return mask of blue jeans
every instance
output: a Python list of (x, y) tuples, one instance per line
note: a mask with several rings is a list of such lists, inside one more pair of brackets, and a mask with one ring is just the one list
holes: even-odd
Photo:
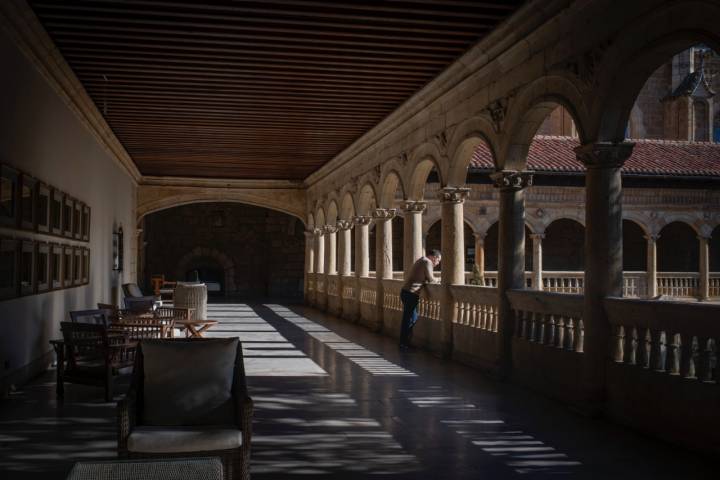
[(400, 298), (403, 304), (403, 311), (400, 338), (400, 345), (409, 345), (412, 330), (418, 318), (418, 305), (420, 297), (419, 295), (402, 289), (400, 293)]

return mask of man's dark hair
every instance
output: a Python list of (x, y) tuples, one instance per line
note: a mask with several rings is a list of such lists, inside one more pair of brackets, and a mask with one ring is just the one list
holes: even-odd
[(432, 249), (428, 251), (427, 256), (440, 257), (441, 255), (441, 251), (437, 249)]

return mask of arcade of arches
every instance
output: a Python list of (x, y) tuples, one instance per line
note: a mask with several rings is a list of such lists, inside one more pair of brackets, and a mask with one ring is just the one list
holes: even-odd
[[(412, 344), (445, 365), (463, 364), (491, 378), (523, 386), (591, 417), (601, 417), (699, 452), (720, 452), (720, 100), (720, 3), (706, 0), (580, 1), (473, 2), (446, 2), (472, 12), (472, 22), (437, 2), (403, 2), (411, 12), (398, 30), (370, 19), (387, 14), (399, 21), (396, 7), (375, 2), (268, 2), (273, 8), (241, 2), (63, 2), (0, 1), (0, 60), (7, 74), (0, 78), (0, 175), (0, 299), (3, 319), (24, 319), (0, 337), (0, 391), (8, 392), (48, 369), (54, 358), (49, 344), (68, 312), (121, 301), (121, 285), (134, 282), (147, 289), (151, 275), (162, 274), (172, 280), (199, 279), (213, 285), (217, 301), (279, 296), (304, 303), (299, 311), (352, 333), (362, 330), (378, 346), (399, 335), (403, 306), (399, 295), (408, 270), (429, 248), (442, 250), (436, 281), (424, 287)], [(257, 308), (271, 320), (247, 327), (237, 319), (239, 335), (277, 337), (275, 327), (289, 323), (309, 335), (295, 342), (306, 352), (285, 351), (293, 369), (312, 358), (329, 371), (343, 348), (364, 348), (320, 327), (274, 302)], [(412, 358), (389, 366), (372, 351), (330, 380), (311, 370), (307, 396), (337, 399), (322, 388), (344, 388), (358, 368), (411, 377)], [(267, 423), (294, 403), (264, 404)], [(45, 216), (23, 215), (35, 201), (50, 203)], [(89, 218), (88, 234), (72, 230), (72, 218)], [(282, 364), (281, 355), (263, 350), (249, 362), (256, 367), (264, 355)], [(444, 26), (444, 35), (436, 41), (422, 33)], [(66, 258), (65, 279), (50, 264)], [(477, 13), (480, 3), (505, 13)], [(299, 13), (273, 13), (296, 3)], [(399, 382), (382, 388), (407, 394)], [(314, 423), (286, 417), (287, 426)], [(285, 33), (303, 25), (301, 39)], [(265, 35), (287, 48), (278, 53)], [(437, 8), (446, 16), (427, 18)], [(484, 34), (474, 31), (480, 18)]]

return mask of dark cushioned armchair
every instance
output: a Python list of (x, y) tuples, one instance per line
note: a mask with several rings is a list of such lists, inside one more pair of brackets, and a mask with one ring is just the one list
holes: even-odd
[(249, 465), (253, 404), (248, 395), (241, 346), (238, 338), (216, 338), (212, 339), (169, 339), (143, 340), (137, 354), (131, 387), (126, 398), (118, 403), (118, 446), (120, 455), (132, 458), (151, 458), (205, 456), (216, 456), (222, 459), (226, 479), (249, 479)]

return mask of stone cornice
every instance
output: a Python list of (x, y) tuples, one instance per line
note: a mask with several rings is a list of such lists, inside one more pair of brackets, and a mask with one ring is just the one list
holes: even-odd
[(532, 185), (532, 173), (525, 171), (502, 170), (494, 173), (490, 175), (495, 187), (501, 190), (507, 189), (520, 190), (528, 187)]
[(140, 181), (140, 185), (157, 186), (199, 187), (202, 188), (231, 188), (254, 189), (285, 189), (304, 190), (303, 182), (286, 180), (271, 180), (259, 179), (255, 180), (247, 179), (228, 179), (206, 178), (174, 177), (143, 176)]
[(611, 142), (597, 142), (579, 146), (574, 149), (578, 159), (582, 163), (589, 169), (598, 168), (620, 168), (630, 156), (635, 144), (631, 142), (609, 143)]
[(461, 203), (465, 201), (469, 195), (470, 191), (470, 188), (446, 187), (447, 188), (440, 189), (437, 193), (438, 198), (441, 203)]
[(141, 175), (137, 167), (123, 146), (117, 138), (58, 49), (54, 44), (25, 0), (2, 0), (0, 4), (0, 25), (53, 89), (111, 157), (136, 184), (140, 181)]
[(446, 69), (374, 127), (318, 170), (305, 179), (306, 186), (312, 186), (336, 171), (342, 166), (376, 146), (379, 141), (404, 124), (411, 118), (421, 112), (474, 73), (487, 66), (517, 45), (517, 39), (526, 37), (560, 12), (568, 7), (567, 0), (537, 0), (528, 2), (520, 8), (508, 19), (486, 36)]

